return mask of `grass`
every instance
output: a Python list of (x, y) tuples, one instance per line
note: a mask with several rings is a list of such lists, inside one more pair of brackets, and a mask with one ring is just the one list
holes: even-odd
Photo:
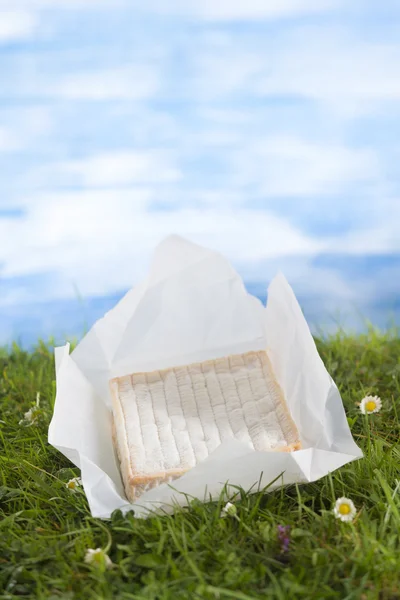
[[(322, 357), (340, 389), (354, 437), (365, 453), (365, 458), (350, 464), (315, 483), (250, 495), (241, 489), (236, 501), (237, 515), (220, 519), (221, 502), (204, 504), (197, 502), (173, 515), (140, 520), (116, 512), (109, 522), (91, 518), (83, 491), (69, 492), (64, 483), (80, 473), (69, 461), (47, 443), (47, 429), (51, 416), (55, 394), (53, 352), (41, 342), (31, 354), (16, 347), (0, 353), (0, 598), (81, 599), (228, 599), (247, 600), (255, 598), (344, 600), (359, 599), (400, 600), (399, 572), (400, 568), (400, 339), (395, 332), (379, 333), (372, 330), (364, 336), (353, 337), (342, 334), (316, 342)], [(353, 523), (342, 523), (333, 517), (331, 509), (336, 497), (351, 497), (359, 511)], [(86, 549), (98, 547), (106, 549), (115, 566), (109, 570), (83, 563)], [(381, 395), (383, 406), (381, 413), (366, 417), (360, 414), (357, 404), (363, 396), (371, 393)], [(41, 398), (41, 418), (29, 428), (18, 423), (34, 403), (38, 390)], [(278, 537), (278, 525), (290, 525), (290, 550), (284, 553)]]

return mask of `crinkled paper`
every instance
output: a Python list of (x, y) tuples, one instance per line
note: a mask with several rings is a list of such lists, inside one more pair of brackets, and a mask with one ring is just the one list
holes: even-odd
[[(240, 277), (221, 255), (174, 236), (161, 243), (156, 250), (147, 279), (129, 291), (117, 305), (96, 323), (70, 355), (69, 344), (55, 349), (57, 390), (54, 414), (49, 429), (49, 441), (81, 469), (82, 482), (93, 516), (107, 519), (116, 508), (125, 511), (134, 508), (136, 516), (146, 516), (150, 510), (170, 510), (173, 505), (185, 505), (188, 497), (203, 499), (218, 496), (226, 483), (248, 489), (257, 489), (276, 479), (275, 485), (312, 482), (363, 455), (351, 435), (338, 389), (324, 366), (294, 293), (282, 274), (277, 275), (269, 285), (267, 307), (247, 292)], [(126, 499), (111, 434), (111, 407), (109, 384), (111, 378), (137, 372), (150, 371), (265, 348), (300, 435), (302, 449), (293, 453), (259, 452), (236, 440), (222, 443), (209, 457), (171, 484), (163, 484), (147, 492), (133, 506)]]

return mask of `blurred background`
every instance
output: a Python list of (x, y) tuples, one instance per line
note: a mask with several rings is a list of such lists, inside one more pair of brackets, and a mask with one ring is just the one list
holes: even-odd
[(265, 300), (268, 281), (280, 269), (289, 279), (314, 330), (333, 331), (338, 325), (360, 331), (368, 320), (381, 327), (400, 319), (400, 3), (396, 0), (375, 3), (365, 0), (15, 0), (0, 0), (0, 346), (16, 339), (26, 345), (53, 334), (58, 341), (81, 334), (145, 274), (155, 245), (171, 232), (223, 252), (242, 275), (249, 290)]

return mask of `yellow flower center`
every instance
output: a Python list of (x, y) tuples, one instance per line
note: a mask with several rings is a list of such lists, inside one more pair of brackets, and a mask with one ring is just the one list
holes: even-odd
[(371, 400), (367, 402), (365, 406), (367, 411), (371, 412), (376, 409), (376, 402)]
[(75, 489), (76, 485), (77, 484), (73, 481), (71, 481), (67, 483), (68, 487), (68, 488), (73, 489)]
[(350, 506), (347, 504), (341, 504), (339, 508), (339, 513), (343, 515), (346, 515), (350, 513)]

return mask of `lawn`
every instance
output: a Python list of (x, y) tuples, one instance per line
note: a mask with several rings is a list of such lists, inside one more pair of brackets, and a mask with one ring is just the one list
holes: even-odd
[[(141, 520), (115, 513), (109, 522), (91, 518), (82, 489), (72, 492), (65, 483), (79, 475), (79, 470), (47, 443), (47, 432), (55, 396), (55, 380), (52, 350), (41, 342), (31, 354), (16, 347), (0, 353), (0, 519), (0, 598), (81, 599), (228, 599), (247, 600), (255, 598), (344, 600), (363, 599), (400, 600), (400, 339), (397, 332), (381, 333), (371, 330), (367, 335), (355, 337), (342, 334), (316, 342), (321, 356), (340, 389), (355, 440), (363, 449), (365, 458), (350, 464), (315, 483), (251, 495), (240, 489), (235, 502), (237, 514), (220, 518), (223, 502), (203, 504), (197, 502), (173, 515)], [(343, 496), (350, 498), (358, 509), (354, 522), (344, 523), (336, 519), (331, 511), (335, 500)], [(368, 393), (382, 397), (382, 411), (367, 417), (361, 414), (357, 403)], [(87, 548), (105, 548), (114, 566), (107, 570), (104, 563), (86, 564), (84, 560)], [(34, 403), (40, 391), (40, 414), (33, 424), (19, 423)], [(279, 526), (291, 526), (285, 541), (281, 540)]]

